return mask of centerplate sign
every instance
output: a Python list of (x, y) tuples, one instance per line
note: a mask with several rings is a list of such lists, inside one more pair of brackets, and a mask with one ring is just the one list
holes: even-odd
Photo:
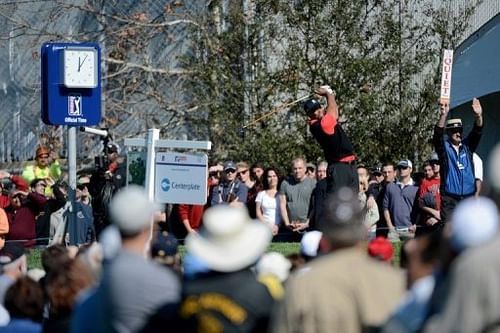
[(207, 198), (207, 167), (208, 159), (206, 154), (188, 154), (169, 152), (167, 153), (157, 153), (155, 167), (155, 201), (161, 203), (194, 204), (198, 204), (205, 205)]

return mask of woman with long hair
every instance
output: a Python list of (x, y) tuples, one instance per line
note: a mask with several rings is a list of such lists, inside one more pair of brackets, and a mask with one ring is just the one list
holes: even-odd
[(281, 221), (278, 189), (280, 180), (280, 176), (276, 168), (271, 167), (266, 169), (263, 175), (263, 190), (258, 193), (256, 199), (256, 214), (258, 219), (262, 222), (267, 224), (271, 229), (274, 236), (277, 235)]

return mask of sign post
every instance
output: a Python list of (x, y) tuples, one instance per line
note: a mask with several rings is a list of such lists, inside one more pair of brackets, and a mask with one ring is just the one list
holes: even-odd
[[(198, 201), (190, 201), (189, 196), (193, 193), (198, 193), (197, 199), (202, 189), (197, 183), (202, 183), (198, 176), (204, 175), (204, 197), (200, 204), (206, 202), (206, 193), (207, 171), (206, 165), (207, 161), (206, 155), (191, 155), (176, 153), (160, 153), (156, 154), (156, 148), (178, 149), (201, 150), (211, 150), (211, 141), (164, 140), (159, 140), (159, 129), (149, 129), (147, 139), (141, 138), (128, 138), (124, 140), (124, 145), (128, 147), (143, 147), (147, 148), (145, 187), (150, 200), (165, 203), (198, 203)], [(162, 196), (170, 190), (172, 186), (179, 186), (172, 184), (179, 179), (181, 184), (179, 187), (187, 191), (180, 201), (168, 196)], [(168, 168), (169, 168), (169, 160), (173, 160), (173, 165), (177, 165), (180, 170), (172, 170), (175, 168), (171, 165), (171, 171), (175, 172), (175, 176), (170, 176)], [(192, 174), (189, 170), (191, 168), (196, 170), (196, 184)], [(155, 170), (155, 165), (158, 169), (158, 161), (161, 169), (164, 165), (168, 170)], [(147, 248), (148, 250), (152, 237), (152, 227)], [(191, 160), (195, 166), (189, 166), (184, 164), (190, 164)], [(161, 190), (154, 191), (159, 186)], [(171, 184), (169, 176), (173, 179)]]
[(203, 205), (206, 203), (207, 195), (207, 170), (208, 158), (206, 154), (159, 153), (156, 154), (155, 183), (155, 197), (157, 202), (164, 203), (196, 204)]
[(52, 125), (85, 126), (98, 125), (101, 119), (101, 71), (100, 67), (101, 53), (99, 45), (95, 43), (57, 42), (49, 42), (43, 44), (41, 48), (41, 69), (42, 91), (41, 116), (45, 124)]
[(62, 42), (47, 42), (41, 46), (41, 119), (48, 125), (68, 125), (68, 161), (70, 213), (68, 223), (72, 224), (76, 222), (75, 200), (76, 192), (76, 126), (84, 126), (97, 125), (101, 119), (101, 70), (100, 65), (101, 55), (100, 46), (96, 43)]
[[(191, 178), (195, 176), (188, 170), (196, 171), (196, 179), (199, 179), (200, 174), (203, 174), (205, 178), (204, 189), (198, 187), (197, 191), (205, 190), (205, 197), (202, 202), (197, 198), (193, 203), (206, 203), (207, 161), (206, 155), (192, 155), (176, 153), (172, 155), (160, 153), (156, 155), (156, 148), (177, 149), (202, 150), (211, 150), (211, 141), (166, 140), (158, 140), (159, 129), (150, 129), (148, 132), (148, 138), (125, 138), (124, 145), (128, 147), (145, 147), (147, 150), (145, 187), (150, 199), (159, 202), (166, 203), (192, 203), (189, 201), (185, 202), (179, 202), (179, 200), (175, 200), (170, 196), (164, 197), (162, 192), (168, 192), (161, 189), (161, 179), (169, 177), (169, 166), (161, 163), (168, 163), (172, 157), (175, 164), (175, 156), (179, 156), (177, 161), (181, 164), (190, 164), (185, 161), (191, 161), (197, 166), (181, 166), (176, 173), (175, 179), (184, 178), (182, 182), (191, 181)], [(160, 174), (154, 167), (158, 168), (158, 163), (160, 163)], [(165, 157), (162, 162), (162, 156)], [(159, 180), (157, 177), (163, 177)], [(165, 189), (168, 186), (164, 185)]]

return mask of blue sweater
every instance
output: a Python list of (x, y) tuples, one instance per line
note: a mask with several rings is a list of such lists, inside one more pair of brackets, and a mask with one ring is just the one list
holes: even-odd
[(387, 183), (383, 204), (384, 210), (388, 210), (390, 214), (392, 223), (396, 227), (408, 227), (416, 223), (416, 215), (417, 211), (415, 203), (417, 196), (418, 187), (412, 184), (401, 187), (399, 183)]

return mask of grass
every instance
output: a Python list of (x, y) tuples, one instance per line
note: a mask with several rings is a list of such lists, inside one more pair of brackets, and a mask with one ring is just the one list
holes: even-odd
[[(278, 252), (286, 256), (294, 253), (298, 253), (300, 249), (299, 243), (289, 243), (271, 243), (268, 248), (267, 252)], [(27, 256), (28, 260), (28, 269), (37, 268), (42, 268), (41, 261), (41, 254), (43, 249), (37, 248), (30, 250)], [(394, 253), (394, 265), (397, 266), (399, 265), (399, 258), (401, 243), (397, 242), (398, 243), (393, 243)], [(184, 246), (182, 244), (179, 248), (179, 254), (184, 255), (186, 251)]]
[(28, 269), (38, 268), (42, 269), (41, 260), (41, 254), (43, 250), (39, 248), (35, 248), (28, 251), (27, 255)]

